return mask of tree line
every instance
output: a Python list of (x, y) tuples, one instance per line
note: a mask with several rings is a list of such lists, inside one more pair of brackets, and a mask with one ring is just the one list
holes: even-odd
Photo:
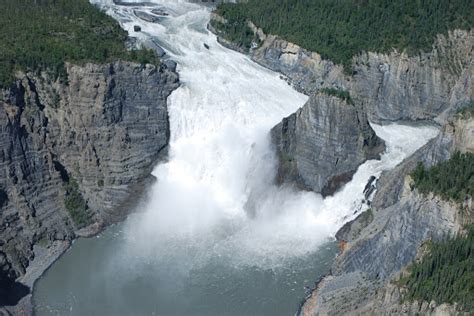
[(352, 57), (362, 51), (390, 52), (393, 48), (412, 54), (431, 50), (437, 34), (447, 34), (448, 30), (460, 28), (470, 30), (474, 25), (474, 2), (470, 0), (304, 0), (249, 0), (242, 3), (221, 3), (215, 11), (229, 21), (226, 25), (216, 22), (213, 26), (222, 31), (226, 37), (248, 47), (254, 35), (250, 33), (245, 21), (249, 20), (263, 29), (265, 33), (278, 35), (285, 39), (309, 50), (320, 53), (322, 57), (345, 66), (346, 70), (350, 71)]

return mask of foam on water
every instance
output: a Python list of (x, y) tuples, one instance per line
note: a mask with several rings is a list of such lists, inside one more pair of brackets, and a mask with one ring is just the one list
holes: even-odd
[[(96, 238), (79, 240), (38, 282), (35, 288), (35, 314), (42, 315), (288, 315), (295, 312), (307, 286), (327, 272), (337, 252), (333, 237), (339, 227), (368, 207), (363, 202), (363, 191), (370, 177), (393, 167), (438, 133), (435, 127), (394, 124), (384, 126), (372, 125), (377, 134), (386, 141), (387, 149), (380, 160), (371, 160), (361, 165), (351, 181), (332, 197), (323, 198), (317, 194), (274, 185), (276, 161), (268, 136), (268, 131), (284, 117), (294, 112), (305, 103), (307, 97), (294, 91), (278, 75), (255, 64), (243, 55), (221, 47), (205, 27), (210, 15), (210, 9), (182, 1), (152, 0), (171, 14), (158, 24), (149, 23), (138, 19), (133, 13), (134, 7), (116, 5), (110, 0), (91, 0), (117, 19), (124, 28), (144, 42), (157, 41), (177, 63), (182, 86), (171, 95), (168, 102), (171, 132), (169, 161), (157, 166), (153, 172), (158, 180), (150, 189), (148, 198), (139, 212), (125, 222), (110, 228)], [(143, 32), (133, 33), (133, 25), (140, 25)], [(150, 11), (153, 7), (139, 6), (140, 10)]]
[[(368, 161), (360, 167), (353, 180), (334, 196), (323, 199), (319, 194), (297, 191), (288, 187), (276, 187), (273, 183), (276, 162), (268, 137), (268, 131), (284, 117), (292, 113), (304, 104), (307, 97), (295, 91), (276, 74), (253, 63), (245, 56), (224, 48), (217, 43), (215, 36), (205, 29), (211, 12), (208, 8), (180, 1), (154, 1), (171, 14), (159, 24), (146, 22), (133, 15), (133, 8), (113, 5), (110, 0), (94, 0), (120, 21), (125, 29), (134, 34), (133, 25), (140, 25), (143, 31), (135, 34), (143, 41), (153, 39), (166, 48), (170, 57), (177, 61), (182, 85), (169, 99), (169, 110), (171, 129), (170, 156), (169, 162), (157, 166), (153, 173), (159, 181), (153, 187), (143, 215), (128, 223), (126, 251), (134, 253), (139, 260), (162, 257), (187, 257), (194, 265), (204, 264), (210, 257), (227, 256), (230, 264), (269, 267), (281, 265), (287, 260), (310, 253), (334, 234), (343, 223), (353, 217), (355, 212), (364, 209), (362, 192), (371, 175), (379, 176), (382, 171), (393, 167), (435, 135), (437, 130), (431, 127), (412, 127), (404, 125), (373, 126), (378, 135), (387, 142), (387, 151), (380, 161)], [(204, 43), (210, 46), (209, 50), (204, 47)], [(146, 11), (152, 8), (140, 7)]]

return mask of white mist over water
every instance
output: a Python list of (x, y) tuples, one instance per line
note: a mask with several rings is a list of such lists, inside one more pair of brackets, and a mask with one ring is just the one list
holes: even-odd
[[(157, 166), (153, 172), (158, 180), (151, 188), (141, 211), (92, 239), (80, 239), (35, 285), (35, 314), (40, 315), (223, 315), (230, 316), (253, 315), (289, 315), (295, 312), (304, 293), (304, 286), (311, 286), (318, 277), (327, 273), (337, 251), (332, 237), (343, 224), (367, 207), (362, 202), (364, 188), (369, 178), (393, 167), (437, 134), (436, 128), (401, 125), (373, 126), (377, 134), (387, 142), (387, 150), (380, 160), (368, 161), (360, 166), (352, 181), (332, 197), (323, 198), (316, 193), (296, 191), (289, 187), (277, 187), (273, 183), (277, 163), (268, 138), (268, 131), (284, 117), (295, 111), (306, 102), (307, 97), (296, 92), (274, 73), (254, 64), (245, 56), (221, 47), (205, 28), (210, 14), (210, 9), (182, 1), (152, 1), (170, 13), (160, 24), (146, 23), (133, 15), (134, 7), (113, 5), (112, 0), (91, 0), (121, 22), (124, 28), (144, 41), (153, 40), (159, 42), (178, 63), (182, 86), (172, 94), (168, 101), (171, 129), (170, 154), (169, 161)], [(133, 33), (133, 25), (140, 25), (143, 32)], [(149, 11), (151, 7), (140, 6), (139, 10)]]
[[(94, 0), (120, 21), (124, 28), (144, 41), (153, 39), (166, 49), (171, 58), (177, 61), (182, 86), (172, 94), (168, 102), (171, 128), (170, 155), (169, 162), (157, 166), (153, 173), (159, 180), (152, 188), (143, 214), (128, 223), (126, 249), (140, 260), (184, 260), (194, 267), (204, 264), (212, 257), (225, 257), (232, 265), (254, 265), (266, 268), (284, 265), (285, 261), (313, 252), (333, 235), (343, 223), (353, 217), (355, 210), (362, 210), (363, 189), (371, 175), (379, 176), (382, 171), (393, 167), (435, 135), (437, 130), (431, 127), (414, 127), (399, 125), (373, 126), (378, 135), (387, 142), (387, 151), (380, 161), (369, 161), (360, 167), (353, 180), (334, 196), (323, 199), (320, 195), (309, 192), (300, 192), (288, 187), (276, 187), (273, 183), (276, 167), (275, 157), (268, 139), (268, 131), (283, 118), (295, 111), (305, 103), (307, 97), (295, 91), (276, 74), (257, 65), (243, 55), (221, 47), (214, 36), (206, 30), (210, 9), (182, 1), (152, 1), (170, 13), (160, 24), (144, 22), (133, 14), (134, 8), (113, 5), (111, 0)], [(133, 25), (140, 25), (143, 32), (133, 33)], [(150, 11), (152, 7), (139, 7), (143, 11)], [(204, 47), (204, 43), (210, 46), (209, 50)]]

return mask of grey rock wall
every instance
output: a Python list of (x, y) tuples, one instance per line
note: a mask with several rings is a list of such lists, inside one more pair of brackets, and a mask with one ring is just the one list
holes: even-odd
[[(145, 182), (150, 181), (150, 171), (165, 152), (169, 137), (169, 127), (166, 101), (171, 92), (178, 87), (178, 75), (164, 66), (140, 65), (124, 61), (103, 65), (87, 64), (83, 66), (67, 65), (68, 83), (63, 83), (44, 73), (40, 75), (20, 74), (12, 88), (0, 90), (0, 280), (13, 280), (25, 274), (31, 261), (35, 258), (34, 245), (48, 249), (56, 240), (72, 240), (86, 225), (92, 225), (81, 234), (94, 233), (106, 224), (122, 219), (128, 210), (128, 202), (139, 196)], [(66, 188), (72, 178), (78, 183), (78, 192), (87, 204), (86, 222), (77, 222), (66, 206)]]
[(305, 105), (295, 113), (286, 118), (271, 130), (272, 140), (276, 147), (279, 161), (278, 168), (278, 183), (295, 183), (299, 188), (320, 192), (324, 195), (331, 195), (343, 184), (349, 181), (359, 165), (368, 159), (376, 159), (384, 149), (384, 142), (377, 137), (368, 122), (367, 117), (362, 108), (348, 103), (337, 97), (320, 93), (313, 95)]

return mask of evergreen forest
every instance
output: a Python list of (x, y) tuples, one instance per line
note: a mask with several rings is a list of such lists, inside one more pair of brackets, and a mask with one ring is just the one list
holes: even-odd
[(158, 57), (152, 51), (144, 49), (128, 51), (125, 46), (127, 34), (114, 19), (108, 16), (86, 0), (2, 0), (0, 14), (0, 87), (11, 84), (15, 71), (35, 71), (46, 70), (65, 79), (64, 61), (78, 64), (89, 62), (101, 63), (120, 59), (134, 61), (142, 63), (159, 63)]
[(308, 0), (249, 0), (238, 4), (224, 3), (219, 5), (216, 12), (228, 21), (225, 25), (215, 21), (212, 25), (221, 32), (224, 37), (249, 49), (254, 37), (246, 22), (251, 21), (267, 34), (274, 34), (311, 51), (318, 52), (324, 58), (343, 65), (350, 72), (352, 57), (362, 51), (390, 52), (394, 48), (412, 55), (425, 51), (430, 51), (438, 34), (447, 34), (448, 30), (459, 29), (470, 30), (474, 25), (474, 1), (470, 0)]

